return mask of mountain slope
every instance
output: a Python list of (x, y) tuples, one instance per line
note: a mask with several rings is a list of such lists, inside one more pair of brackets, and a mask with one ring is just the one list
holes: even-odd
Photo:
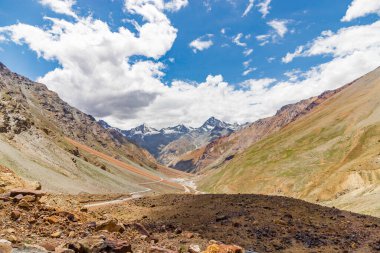
[[(157, 174), (159, 178), (163, 175), (153, 157), (146, 151), (129, 142), (126, 138), (116, 131), (112, 130), (106, 130), (98, 124), (94, 118), (79, 111), (61, 100), (57, 94), (47, 89), (45, 85), (33, 82), (8, 70), (4, 65), (0, 63), (0, 165), (9, 169), (25, 180), (30, 181), (39, 181), (44, 189), (52, 191), (74, 193), (85, 191), (90, 193), (103, 192), (126, 192), (137, 191), (147, 189), (139, 183), (147, 182), (146, 178), (117, 166), (87, 152), (80, 150), (68, 140), (73, 140), (121, 161), (153, 174)], [(173, 191), (172, 186), (160, 186), (163, 190)]]
[(380, 153), (380, 101), (378, 95), (380, 91), (380, 67), (372, 72), (364, 76), (314, 109), (311, 113), (290, 124), (280, 131), (271, 135), (248, 148), (245, 152), (236, 156), (221, 169), (213, 172), (200, 182), (201, 189), (210, 192), (231, 192), (273, 194), (295, 197), (314, 202), (318, 202), (365, 213), (380, 215)]
[(171, 142), (167, 145), (161, 150), (157, 159), (162, 163), (181, 170), (181, 167), (175, 166), (177, 159), (181, 156), (187, 152), (195, 150), (203, 146), (220, 137), (228, 135), (239, 129), (242, 126), (235, 124), (230, 124), (219, 120), (211, 116), (201, 127), (194, 129), (176, 140)]
[(122, 130), (121, 133), (131, 141), (135, 143), (139, 146), (149, 151), (153, 156), (158, 157), (160, 150), (169, 143), (178, 139), (182, 136), (190, 132), (192, 129), (187, 127), (183, 125), (180, 125), (173, 127), (164, 128), (160, 130), (157, 130), (153, 128), (148, 127), (144, 124), (130, 130)]
[(283, 106), (274, 116), (258, 120), (230, 134), (217, 138), (205, 146), (195, 150), (185, 153), (172, 162), (171, 166), (190, 172), (202, 173), (207, 170), (222, 166), (226, 162), (230, 160), (237, 154), (243, 151), (253, 144), (268, 136), (268, 135), (278, 131), (290, 123), (310, 113), (315, 108), (335, 94), (347, 87), (348, 85), (339, 89), (325, 92), (319, 96), (309, 98), (294, 104)]

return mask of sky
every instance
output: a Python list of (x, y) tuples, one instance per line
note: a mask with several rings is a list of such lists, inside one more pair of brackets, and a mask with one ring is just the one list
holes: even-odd
[(139, 0), (0, 0), (0, 60), (13, 71), (45, 84), (64, 100), (81, 110), (116, 127), (128, 129), (144, 123), (150, 126), (159, 128), (181, 124), (196, 127), (212, 116), (231, 123), (244, 123), (270, 116), (283, 106), (321, 93), (326, 90), (337, 88), (380, 66), (380, 0)]

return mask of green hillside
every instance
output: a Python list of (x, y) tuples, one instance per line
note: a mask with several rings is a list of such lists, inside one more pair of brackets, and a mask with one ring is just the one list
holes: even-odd
[(253, 145), (222, 168), (211, 173), (200, 182), (200, 188), (205, 191), (212, 192), (237, 193), (257, 193), (289, 196), (330, 205), (336, 205), (350, 210), (380, 215), (380, 160), (380, 69), (376, 69), (360, 79), (316, 108), (314, 112), (289, 125), (282, 130)]

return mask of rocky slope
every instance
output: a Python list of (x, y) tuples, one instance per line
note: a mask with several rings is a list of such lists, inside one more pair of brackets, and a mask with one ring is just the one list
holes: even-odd
[(193, 130), (192, 128), (189, 128), (183, 125), (180, 125), (173, 127), (164, 128), (160, 130), (154, 128), (150, 128), (144, 124), (130, 130), (121, 131), (121, 133), (131, 141), (135, 143), (139, 146), (149, 151), (153, 156), (158, 157), (160, 150), (171, 142), (176, 140)]
[(201, 173), (209, 169), (215, 168), (220, 166), (232, 159), (235, 155), (243, 151), (253, 144), (273, 133), (278, 131), (290, 123), (310, 113), (312, 110), (325, 101), (348, 86), (348, 85), (336, 90), (325, 92), (319, 96), (306, 99), (294, 104), (287, 105), (281, 108), (274, 116), (258, 120), (257, 121), (246, 126), (239, 130), (211, 141), (210, 143), (195, 150), (185, 153), (174, 160), (169, 164), (174, 168), (189, 172)]
[(72, 107), (60, 99), (57, 94), (47, 89), (45, 85), (33, 82), (26, 78), (11, 72), (7, 67), (0, 63), (0, 165), (7, 167), (25, 180), (41, 182), (43, 188), (61, 192), (97, 192), (102, 191), (109, 192), (132, 191), (146, 188), (138, 185), (145, 179), (97, 157), (80, 150), (68, 140), (73, 140), (104, 153), (121, 161), (144, 170), (149, 170), (153, 173), (160, 173), (150, 169), (160, 169), (155, 160), (148, 152), (131, 143), (121, 134), (113, 130), (106, 130), (98, 124), (94, 118)]
[(380, 248), (380, 219), (319, 206), (302, 201), (283, 197), (272, 197), (256, 195), (164, 195), (132, 200), (123, 204), (87, 209), (83, 207), (84, 204), (117, 196), (70, 195), (47, 195), (41, 197), (42, 193), (19, 191), (2, 195), (0, 201), (0, 236), (7, 241), (0, 240), (0, 248), (8, 246), (14, 248), (18, 252), (39, 252), (44, 253), (49, 251), (73, 253), (90, 252), (94, 253), (103, 252), (151, 252), (178, 253), (182, 252), (197, 253), (220, 253), (227, 252), (234, 253), (251, 252), (290, 252), (294, 253), (307, 252), (377, 252)]
[(179, 157), (187, 152), (198, 149), (198, 148), (203, 146), (220, 137), (228, 135), (241, 128), (242, 126), (235, 124), (230, 124), (219, 120), (211, 116), (201, 127), (194, 129), (188, 133), (182, 136), (178, 139), (172, 142), (167, 145), (161, 150), (157, 159), (162, 163), (173, 167), (173, 162), (177, 160)]
[(255, 193), (284, 195), (343, 208), (353, 211), (376, 215), (380, 215), (380, 165), (379, 159), (380, 141), (380, 104), (378, 96), (380, 92), (380, 67), (354, 82), (343, 90), (328, 99), (309, 113), (278, 131), (255, 143), (242, 153), (235, 156), (220, 169), (209, 174), (200, 184), (202, 189), (211, 192), (226, 192)]

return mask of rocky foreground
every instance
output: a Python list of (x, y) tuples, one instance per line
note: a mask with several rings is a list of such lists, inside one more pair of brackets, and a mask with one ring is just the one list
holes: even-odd
[[(106, 201), (127, 196), (109, 195), (102, 196), (86, 195), (71, 196), (65, 195), (46, 195), (40, 191), (14, 190), (0, 196), (0, 253), (19, 252), (58, 252), (62, 253), (107, 252), (161, 252), (165, 253), (184, 252), (196, 253), (239, 252), (380, 252), (380, 219), (324, 207), (289, 198), (254, 195), (163, 195), (129, 200), (124, 203), (109, 205)], [(103, 202), (104, 205), (92, 206), (87, 204)]]

